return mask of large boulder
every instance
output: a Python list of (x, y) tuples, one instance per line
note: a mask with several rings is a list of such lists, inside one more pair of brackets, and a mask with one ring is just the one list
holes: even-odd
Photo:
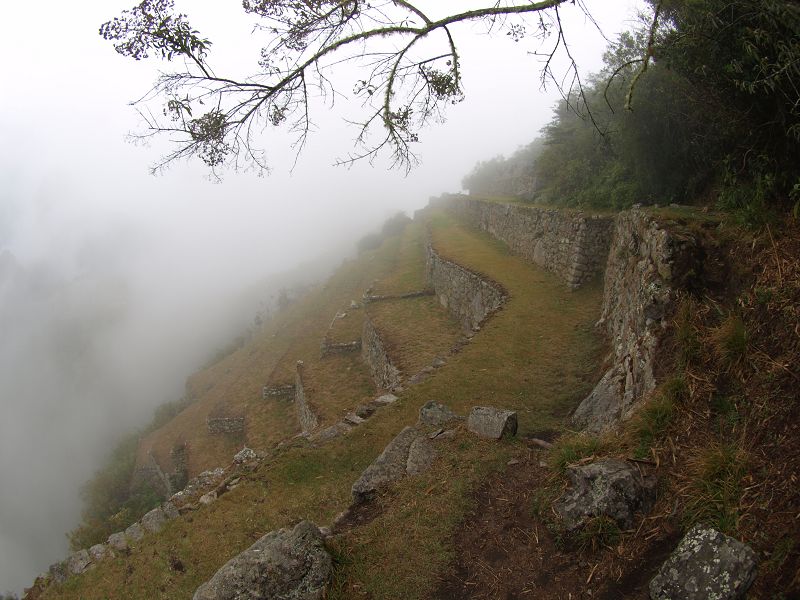
[(430, 468), (437, 455), (437, 453), (430, 439), (426, 436), (420, 436), (411, 443), (406, 464), (406, 472), (412, 476), (422, 474)]
[(112, 534), (108, 537), (107, 542), (108, 546), (114, 550), (121, 552), (124, 552), (128, 550), (128, 539), (124, 532), (117, 532)]
[(367, 467), (351, 488), (353, 499), (356, 504), (363, 502), (371, 498), (379, 487), (400, 479), (406, 474), (408, 457), (412, 443), (420, 436), (420, 432), (412, 427), (405, 427), (386, 447), (374, 462)]
[(474, 407), (470, 413), (467, 424), (468, 430), (481, 437), (492, 439), (499, 439), (506, 435), (514, 436), (517, 431), (517, 413), (512, 411), (499, 409), (492, 407)]
[(637, 468), (627, 462), (616, 459), (604, 459), (593, 463), (569, 468), (567, 472), (571, 485), (562, 498), (556, 502), (554, 508), (559, 515), (566, 530), (572, 532), (582, 527), (588, 520), (598, 517), (608, 517), (615, 521), (620, 528), (627, 529), (633, 526), (635, 513), (649, 511), (655, 500), (656, 480), (653, 476), (643, 477)]
[(142, 517), (140, 521), (141, 526), (144, 531), (150, 533), (156, 533), (160, 531), (169, 520), (163, 509), (159, 506), (151, 510)]
[(284, 529), (266, 534), (249, 548), (226, 563), (211, 579), (196, 590), (192, 600), (321, 600), (325, 595), (326, 587), (332, 572), (332, 560), (324, 545), (322, 536), (317, 526), (304, 520), (292, 529)]
[(698, 525), (689, 531), (649, 585), (650, 597), (654, 600), (703, 600), (711, 598), (719, 600), (732, 600), (743, 598), (755, 578), (757, 563), (755, 552), (748, 546), (715, 530)]

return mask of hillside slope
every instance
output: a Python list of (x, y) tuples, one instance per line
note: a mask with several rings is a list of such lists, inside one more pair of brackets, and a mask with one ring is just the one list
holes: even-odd
[[(171, 422), (141, 441), (140, 461), (152, 455), (163, 471), (170, 472), (173, 447), (186, 447), (190, 478), (211, 467), (226, 466), (207, 487), (178, 496), (181, 515), (92, 568), (59, 584), (40, 581), (27, 598), (187, 598), (224, 563), (268, 532), (305, 520), (335, 527), (327, 542), (335, 560), (328, 598), (488, 598), (647, 597), (646, 585), (687, 528), (701, 521), (750, 542), (764, 561), (753, 591), (756, 597), (769, 597), (771, 588), (797, 590), (796, 492), (785, 486), (767, 495), (776, 468), (758, 457), (796, 444), (791, 418), (797, 406), (774, 402), (775, 390), (797, 395), (790, 359), (797, 351), (797, 340), (787, 333), (779, 360), (761, 338), (768, 329), (749, 330), (764, 317), (740, 310), (750, 347), (781, 367), (768, 369), (772, 392), (765, 394), (762, 378), (770, 363), (712, 358), (713, 346), (721, 344), (727, 315), (753, 289), (752, 302), (780, 303), (781, 321), (770, 321), (772, 330), (797, 322), (797, 246), (780, 240), (772, 249), (778, 269), (742, 268), (702, 278), (706, 283), (679, 296), (659, 348), (658, 386), (637, 399), (638, 413), (620, 427), (594, 436), (574, 434), (570, 415), (601, 379), (606, 349), (598, 327), (604, 291), (599, 278), (571, 292), (561, 278), (511, 254), (503, 243), (466, 225), (445, 211), (428, 209), (398, 237), (346, 264), (324, 285), (271, 321), (241, 349), (189, 380), (197, 400)], [(402, 429), (417, 422), (420, 409), (433, 399), (463, 416), (474, 406), (491, 405), (518, 412), (518, 436), (490, 442), (471, 435), (458, 422), (435, 441), (436, 461), (421, 475), (405, 477), (336, 520), (351, 504), (352, 483)], [(660, 480), (656, 506), (629, 527), (609, 526), (603, 519), (590, 521), (577, 537), (564, 535), (551, 507), (565, 489), (568, 468), (611, 455)], [(503, 290), (505, 303), (477, 328), (468, 328), (452, 316), (456, 297), (426, 294), (426, 245), (432, 252)], [(720, 222), (693, 216), (653, 215), (681, 239), (697, 239), (711, 269), (734, 256), (743, 259), (738, 241), (720, 233)], [(401, 380), (392, 386), (399, 400), (381, 406), (369, 402), (384, 393), (361, 352), (347, 350), (326, 353), (324, 345), (355, 343), (369, 321)], [(300, 436), (295, 400), (261, 395), (263, 386), (302, 385), (305, 404), (317, 421), (309, 436)], [(210, 433), (207, 421), (216, 411), (245, 417), (243, 432)], [(797, 461), (788, 455), (780, 466), (784, 482), (800, 475)], [(732, 379), (737, 396), (718, 394), (715, 377)], [(231, 464), (231, 456), (245, 444), (259, 457)], [(612, 259), (636, 263), (636, 257), (617, 250)], [(752, 436), (759, 418), (771, 435)], [(198, 502), (200, 494), (214, 489), (216, 501)], [(781, 541), (774, 549), (764, 531)], [(781, 533), (781, 518), (793, 525)]]

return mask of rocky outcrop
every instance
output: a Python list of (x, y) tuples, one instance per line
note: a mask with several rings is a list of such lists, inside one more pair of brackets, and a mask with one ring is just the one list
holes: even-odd
[(427, 248), (426, 272), (428, 281), (435, 291), (441, 305), (447, 309), (461, 323), (465, 330), (471, 331), (478, 330), (485, 319), (503, 305), (507, 296), (501, 285), (458, 264), (441, 257), (430, 243)]
[(635, 407), (656, 385), (656, 357), (660, 342), (665, 336), (669, 319), (673, 315), (679, 291), (687, 287), (690, 277), (700, 272), (702, 251), (698, 240), (690, 234), (676, 232), (666, 228), (652, 217), (636, 209), (618, 214), (606, 269), (602, 314), (599, 324), (605, 329), (611, 344), (610, 368), (588, 397), (576, 409), (572, 419), (577, 426), (596, 433), (614, 427), (619, 421), (629, 418)]
[(624, 461), (613, 459), (605, 459), (590, 464), (570, 467), (567, 472), (570, 483), (570, 487), (561, 499), (555, 503), (554, 508), (561, 518), (564, 528), (570, 532), (577, 530), (592, 518), (605, 517), (612, 519), (620, 528), (627, 529), (633, 527), (635, 514), (648, 512), (655, 502), (656, 479), (651, 476), (644, 478), (636, 467)]
[(731, 600), (743, 598), (755, 578), (757, 563), (755, 552), (748, 546), (713, 529), (697, 526), (689, 531), (649, 585), (650, 597), (654, 600), (704, 600), (708, 599)]
[(298, 361), (296, 367), (295, 394), (295, 407), (296, 413), (301, 430), (304, 434), (308, 434), (318, 426), (318, 421), (317, 417), (311, 408), (306, 396), (303, 383), (303, 370), (304, 366), (302, 361)]
[(557, 275), (571, 288), (575, 289), (597, 277), (605, 267), (612, 235), (613, 217), (590, 215), (579, 212), (522, 205), (493, 202), (457, 195), (446, 195), (431, 204), (443, 206), (475, 227), (506, 243), (512, 252)]
[(317, 526), (307, 521), (302, 521), (292, 529), (283, 529), (266, 534), (249, 548), (226, 563), (211, 579), (196, 590), (192, 600), (238, 600), (246, 598), (253, 600), (319, 600), (325, 597), (325, 591), (332, 572), (333, 560), (325, 548), (322, 536)]
[(362, 356), (369, 368), (376, 385), (379, 389), (393, 390), (401, 385), (401, 374), (398, 368), (393, 365), (379, 333), (370, 318), (366, 316), (364, 320), (362, 332)]
[(492, 407), (474, 407), (471, 411), (467, 423), (467, 427), (470, 432), (474, 433), (480, 437), (491, 439), (501, 439), (504, 435), (513, 436), (516, 434), (518, 425), (517, 420), (517, 413), (512, 411), (499, 409)]

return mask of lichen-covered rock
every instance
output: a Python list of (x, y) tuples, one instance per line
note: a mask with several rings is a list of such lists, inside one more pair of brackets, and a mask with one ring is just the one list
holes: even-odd
[(115, 554), (111, 548), (107, 545), (103, 544), (97, 544), (90, 547), (88, 551), (91, 558), (94, 563), (102, 561), (108, 558), (114, 558)]
[(162, 507), (159, 506), (151, 510), (142, 517), (140, 521), (141, 526), (145, 532), (152, 533), (156, 533), (160, 531), (169, 520)]
[(128, 539), (124, 532), (117, 532), (110, 535), (107, 540), (107, 543), (110, 548), (119, 552), (125, 552), (128, 548)]
[(141, 540), (144, 536), (144, 531), (138, 522), (129, 526), (125, 531), (125, 535), (129, 541), (137, 541)]
[(332, 560), (324, 545), (323, 537), (316, 525), (304, 520), (292, 529), (282, 529), (265, 535), (249, 548), (225, 564), (211, 579), (196, 590), (192, 600), (320, 600), (324, 597), (327, 584), (332, 572)]
[(66, 561), (62, 561), (52, 564), (49, 568), (48, 573), (51, 580), (55, 583), (60, 584), (65, 582), (69, 576), (69, 572), (68, 570)]
[(398, 397), (393, 394), (384, 394), (375, 399), (374, 402), (378, 404), (384, 405), (391, 404), (397, 401)]
[(421, 436), (414, 440), (410, 446), (406, 466), (406, 473), (412, 476), (418, 475), (428, 470), (431, 466), (437, 455), (436, 450), (430, 440), (427, 436)]
[(409, 451), (412, 444), (420, 435), (419, 431), (412, 427), (406, 427), (390, 442), (379, 456), (365, 470), (353, 485), (352, 490), (353, 501), (357, 504), (368, 500), (378, 488), (401, 478), (406, 474)]
[(322, 443), (347, 434), (352, 430), (352, 427), (346, 423), (342, 422), (338, 422), (338, 423), (323, 429), (311, 435), (310, 440), (316, 443)]
[(172, 502), (166, 501), (168, 502), (163, 503), (161, 507), (164, 514), (168, 520), (172, 520), (177, 518), (180, 514), (178, 510)]
[(92, 561), (88, 551), (85, 548), (70, 555), (66, 560), (66, 566), (68, 574), (77, 575), (86, 571)]
[(460, 418), (447, 406), (435, 401), (430, 401), (422, 406), (419, 412), (419, 424), (426, 426), (440, 426), (452, 421)]
[(564, 528), (570, 532), (579, 529), (590, 519), (597, 517), (607, 517), (613, 519), (624, 530), (634, 525), (634, 515), (638, 512), (643, 513), (649, 511), (655, 500), (656, 478), (651, 476), (643, 477), (637, 468), (627, 462), (616, 459), (605, 459), (588, 464), (569, 468), (567, 473), (571, 486), (560, 500), (556, 502), (554, 508), (561, 518)]
[(249, 462), (258, 458), (256, 451), (246, 446), (233, 455), (233, 462), (239, 465)]
[(713, 529), (696, 526), (689, 531), (649, 585), (650, 597), (655, 600), (732, 600), (743, 598), (756, 575), (757, 560), (755, 552), (748, 546)]
[(514, 436), (517, 431), (517, 413), (513, 411), (499, 409), (492, 407), (474, 407), (470, 413), (467, 424), (468, 430), (481, 437), (492, 439), (499, 439), (506, 435)]

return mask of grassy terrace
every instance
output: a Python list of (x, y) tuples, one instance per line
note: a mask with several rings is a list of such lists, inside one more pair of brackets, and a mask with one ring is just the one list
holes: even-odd
[[(225, 562), (267, 532), (305, 518), (325, 525), (349, 505), (351, 484), (403, 426), (415, 423), (420, 406), (431, 399), (446, 403), (463, 415), (476, 404), (490, 404), (519, 410), (521, 434), (564, 428), (564, 417), (589, 390), (596, 376), (600, 345), (592, 326), (598, 317), (601, 294), (599, 286), (569, 293), (554, 277), (523, 262), (487, 236), (467, 229), (437, 212), (430, 219), (434, 244), (444, 256), (492, 277), (510, 292), (510, 300), (458, 354), (447, 355), (459, 328), (431, 298), (376, 303), (369, 308), (402, 364), (412, 370), (437, 355), (447, 356), (448, 363), (420, 385), (408, 388), (398, 403), (383, 408), (350, 435), (317, 448), (300, 439), (276, 451), (245, 477), (243, 484), (211, 505), (172, 521), (161, 534), (148, 536), (126, 557), (117, 558), (44, 594), (45, 599), (186, 599)], [(248, 418), (247, 442), (259, 449), (271, 448), (279, 437), (287, 438), (296, 431), (291, 403), (260, 400), (260, 387), (269, 380), (279, 383), (290, 382), (295, 360), (305, 361), (310, 400), (326, 422), (375, 393), (357, 356), (319, 358), (319, 345), (334, 315), (371, 285), (375, 294), (399, 293), (423, 287), (425, 229), (416, 222), (399, 238), (390, 239), (380, 248), (344, 265), (329, 282), (267, 326), (261, 335), (213, 369), (231, 378), (221, 395), (246, 407)], [(382, 509), (376, 519), (331, 541), (338, 565), (330, 598), (428, 598), (440, 571), (452, 555), (449, 537), (471, 502), (469, 493), (487, 473), (499, 469), (522, 448), (518, 442), (487, 443), (462, 433), (438, 446), (440, 457), (433, 469), (421, 477), (405, 479), (376, 501)], [(220, 464), (228, 464), (231, 454), (208, 452)]]

